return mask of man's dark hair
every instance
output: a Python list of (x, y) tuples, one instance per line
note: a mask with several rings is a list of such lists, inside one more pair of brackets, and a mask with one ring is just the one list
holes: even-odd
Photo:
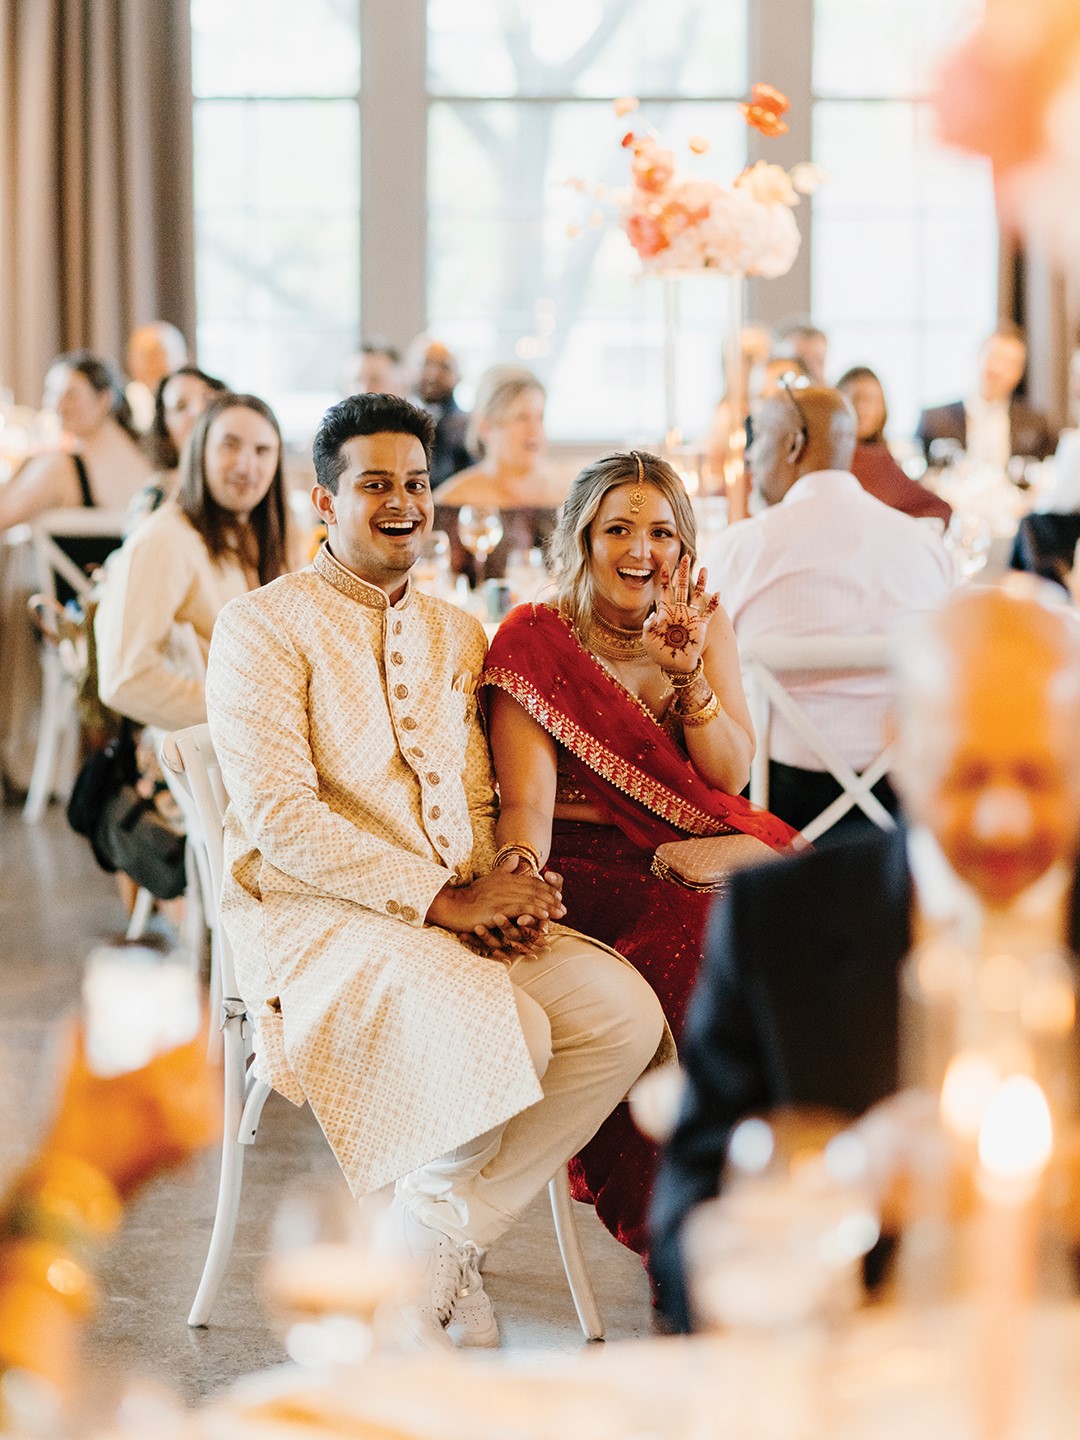
[(382, 433), (396, 433), (413, 435), (422, 442), (429, 464), (435, 436), (435, 424), (427, 412), (399, 397), (385, 394), (358, 394), (347, 398), (332, 406), (325, 414), (313, 444), (313, 457), (317, 481), (329, 494), (336, 494), (340, 477), (347, 464), (341, 447), (352, 438)]

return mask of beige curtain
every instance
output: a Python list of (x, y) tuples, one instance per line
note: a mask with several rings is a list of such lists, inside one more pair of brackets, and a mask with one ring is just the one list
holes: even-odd
[(0, 0), (0, 382), (13, 388), (19, 401), (38, 404), (44, 373), (54, 354), (83, 345), (122, 361), (127, 335), (134, 326), (159, 317), (177, 324), (193, 346), (195, 320), (189, 0)]

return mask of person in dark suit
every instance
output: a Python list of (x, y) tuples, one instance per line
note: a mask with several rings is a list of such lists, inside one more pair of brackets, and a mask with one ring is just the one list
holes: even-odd
[(661, 1310), (678, 1331), (693, 1327), (682, 1247), (683, 1225), (691, 1209), (717, 1192), (730, 1133), (740, 1119), (781, 1104), (817, 1105), (858, 1115), (896, 1090), (898, 1075), (898, 970), (915, 941), (937, 933), (961, 936), (970, 943), (1038, 948), (1061, 944), (1080, 955), (1080, 644), (1067, 617), (1031, 601), (989, 591), (958, 597), (928, 622), (905, 651), (897, 780), (911, 827), (736, 875), (714, 916), (704, 966), (692, 999), (681, 1048), (686, 1084), (678, 1123), (662, 1160), (653, 1201), (651, 1268)]
[(465, 444), (470, 415), (459, 407), (454, 394), (460, 375), (457, 358), (443, 342), (422, 335), (409, 347), (415, 368), (415, 380), (411, 399), (430, 414), (436, 426), (430, 465), (430, 482), (433, 489), (453, 475), (474, 463), (474, 457)]
[(1026, 342), (1022, 328), (1004, 320), (983, 343), (979, 351), (977, 384), (971, 397), (922, 411), (916, 434), (929, 464), (939, 457), (932, 451), (935, 441), (953, 441), (972, 457), (1004, 470), (1011, 455), (1023, 455), (1044, 459), (1054, 452), (1056, 439), (1045, 416), (1014, 393), (1023, 376), (1027, 357)]

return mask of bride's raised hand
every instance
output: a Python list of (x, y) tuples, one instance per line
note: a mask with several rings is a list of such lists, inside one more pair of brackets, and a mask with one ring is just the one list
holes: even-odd
[(707, 572), (702, 568), (692, 589), (690, 559), (684, 554), (673, 577), (665, 564), (660, 571), (661, 590), (658, 607), (647, 619), (643, 628), (643, 643), (650, 658), (665, 671), (689, 673), (695, 669), (701, 657), (711, 618), (719, 607), (719, 596), (706, 592)]

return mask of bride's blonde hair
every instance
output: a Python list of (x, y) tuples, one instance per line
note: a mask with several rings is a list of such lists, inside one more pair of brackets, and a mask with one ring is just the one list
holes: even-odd
[(692, 567), (696, 559), (696, 523), (690, 501), (680, 477), (667, 462), (651, 454), (636, 451), (605, 456), (582, 470), (573, 481), (560, 513), (558, 523), (549, 545), (554, 571), (553, 577), (559, 607), (577, 628), (582, 628), (590, 617), (593, 601), (592, 553), (589, 531), (605, 495), (613, 488), (633, 482), (656, 488), (671, 505), (680, 542), (680, 556), (689, 554)]

